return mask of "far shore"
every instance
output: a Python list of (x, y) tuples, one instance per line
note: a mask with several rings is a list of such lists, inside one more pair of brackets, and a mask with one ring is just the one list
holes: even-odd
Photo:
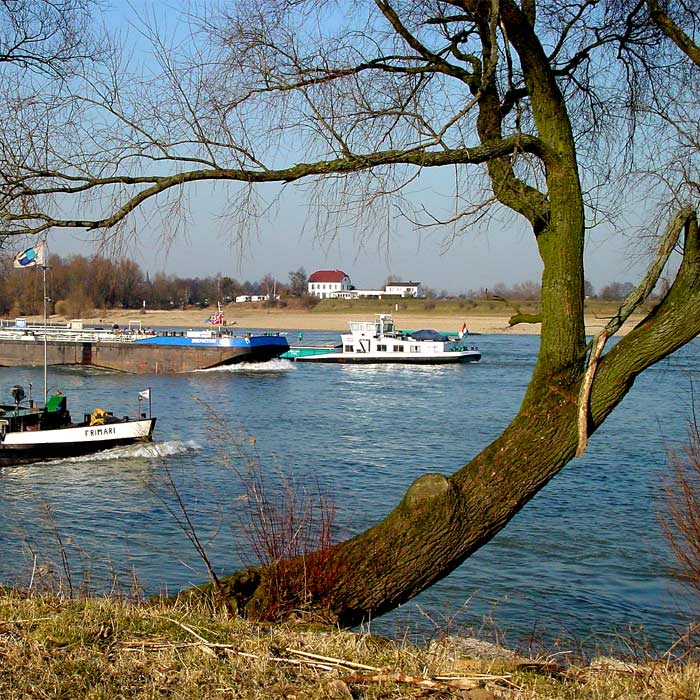
[[(236, 327), (248, 329), (274, 330), (284, 332), (312, 330), (334, 332), (343, 332), (347, 330), (349, 321), (373, 319), (374, 314), (362, 313), (332, 312), (302, 309), (254, 307), (241, 304), (224, 308), (229, 327), (235, 322)], [(541, 324), (521, 324), (509, 327), (509, 312), (487, 314), (464, 311), (447, 314), (439, 312), (432, 313), (407, 310), (393, 313), (393, 317), (398, 328), (407, 329), (429, 328), (445, 332), (458, 332), (466, 322), (469, 333), (488, 334), (540, 334)], [(84, 316), (81, 320), (88, 324), (118, 324), (121, 328), (138, 322), (144, 327), (166, 327), (199, 328), (206, 327), (211, 308), (197, 309), (179, 310), (106, 310), (92, 316)], [(607, 322), (607, 317), (586, 316), (586, 331), (590, 336), (598, 333)], [(618, 334), (625, 335), (642, 317), (638, 315), (631, 317)], [(51, 316), (51, 323), (69, 320), (59, 316)], [(32, 321), (41, 321), (37, 316), (30, 317)]]

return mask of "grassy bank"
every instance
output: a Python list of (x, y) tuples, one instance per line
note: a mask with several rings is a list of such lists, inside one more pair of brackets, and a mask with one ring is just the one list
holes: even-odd
[(699, 700), (700, 696), (700, 667), (696, 662), (626, 661), (598, 658), (589, 663), (563, 663), (567, 655), (539, 659), (523, 658), (488, 644), (448, 637), (419, 648), (363, 634), (297, 625), (254, 625), (227, 614), (206, 609), (160, 604), (137, 604), (104, 599), (71, 600), (0, 590), (0, 696), (5, 700), (37, 698), (143, 699), (286, 698), (293, 700), (339, 700), (392, 698), (551, 699)]
[[(492, 299), (400, 299), (388, 297), (384, 299), (359, 299), (355, 300), (323, 299), (310, 309), (314, 314), (335, 313), (355, 314), (360, 313), (370, 314), (391, 312), (421, 315), (433, 314), (440, 316), (470, 317), (475, 316), (511, 316), (516, 306), (523, 314), (534, 314), (540, 312), (540, 304), (536, 301), (515, 301), (510, 303)], [(621, 302), (617, 302), (588, 299), (584, 305), (586, 314), (596, 317), (609, 318), (617, 312)], [(647, 313), (651, 308), (648, 304), (639, 308), (639, 313)], [(289, 306), (301, 306), (298, 300), (288, 300)]]

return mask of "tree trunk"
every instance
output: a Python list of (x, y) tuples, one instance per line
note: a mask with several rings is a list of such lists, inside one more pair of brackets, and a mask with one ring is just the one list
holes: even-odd
[[(341, 625), (353, 625), (378, 616), (402, 604), (454, 570), (472, 553), (486, 543), (575, 456), (578, 442), (578, 396), (586, 365), (583, 295), (584, 209), (572, 132), (566, 108), (553, 73), (532, 26), (513, 0), (501, 0), (499, 18), (520, 58), (539, 138), (547, 185), (547, 197), (517, 177), (510, 155), (490, 160), (488, 166), (495, 197), (529, 220), (544, 264), (542, 283), (542, 328), (538, 360), (520, 410), (501, 436), (454, 475), (427, 474), (415, 481), (396, 508), (381, 522), (355, 538), (298, 561), (299, 581), (306, 582), (297, 602), (328, 611)], [(700, 332), (700, 251), (697, 222), (692, 214), (687, 219), (684, 258), (675, 281), (665, 298), (648, 317), (601, 360), (591, 388), (587, 426), (591, 435), (625, 395), (639, 373), (678, 348)], [(275, 607), (274, 565), (224, 578), (218, 594), (248, 615), (259, 617)], [(492, 76), (485, 70), (478, 88), (472, 88), (480, 106), (477, 127), (482, 145), (502, 139), (500, 103)], [(478, 0), (464, 0), (474, 13), (483, 47), (491, 46), (494, 30)], [(197, 591), (210, 592), (208, 585)], [(310, 581), (310, 571), (318, 580)]]

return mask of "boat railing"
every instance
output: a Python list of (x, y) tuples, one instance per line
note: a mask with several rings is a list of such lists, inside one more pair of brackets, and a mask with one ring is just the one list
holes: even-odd
[(136, 339), (146, 337), (150, 335), (142, 331), (138, 332), (128, 331), (87, 329), (79, 330), (70, 329), (65, 327), (34, 325), (23, 328), (1, 325), (0, 329), (4, 338), (29, 341), (33, 340), (42, 341), (45, 335), (46, 340), (72, 342), (131, 342)]

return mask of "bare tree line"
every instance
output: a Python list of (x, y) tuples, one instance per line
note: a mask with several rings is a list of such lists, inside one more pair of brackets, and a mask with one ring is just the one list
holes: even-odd
[[(184, 308), (194, 305), (205, 307), (219, 302), (228, 303), (242, 295), (271, 295), (275, 289), (278, 295), (293, 289), (294, 273), (290, 273), (291, 282), (287, 284), (276, 279), (271, 273), (256, 281), (240, 281), (230, 276), (218, 274), (202, 278), (157, 273), (151, 278), (135, 261), (128, 259), (113, 260), (99, 255), (90, 256), (74, 255), (63, 257), (52, 254), (48, 262), (47, 278), (50, 301), (49, 311), (72, 317), (78, 317), (95, 309), (138, 309), (144, 306), (154, 309)], [(0, 263), (0, 314), (10, 316), (37, 314), (42, 310), (41, 276), (25, 269), (14, 269), (11, 260), (6, 259)]]

